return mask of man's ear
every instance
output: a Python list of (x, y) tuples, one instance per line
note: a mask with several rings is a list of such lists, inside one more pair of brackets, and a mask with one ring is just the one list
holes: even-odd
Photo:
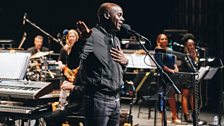
[(104, 17), (105, 19), (109, 19), (110, 17), (110, 13), (107, 11), (104, 12)]

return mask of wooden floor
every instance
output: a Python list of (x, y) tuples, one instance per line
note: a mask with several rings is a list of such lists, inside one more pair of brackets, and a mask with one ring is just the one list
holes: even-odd
[[(152, 118), (148, 119), (148, 108), (147, 106), (143, 106), (139, 115), (139, 119), (137, 116), (138, 116), (139, 106), (138, 104), (134, 104), (131, 110), (132, 112), (133, 120), (132, 118), (133, 124), (133, 126), (137, 125), (140, 126), (154, 126), (154, 119), (155, 119), (154, 115), (155, 113), (153, 107), (150, 113)], [(205, 112), (201, 111), (199, 115), (200, 120), (205, 120), (207, 123), (207, 125), (202, 125), (204, 126), (208, 126), (213, 123), (213, 119), (216, 114), (217, 113)], [(121, 111), (125, 113), (130, 111), (130, 104), (127, 102), (121, 102)], [(191, 126), (194, 124), (190, 123), (182, 122), (182, 124), (179, 124), (167, 123), (167, 126)], [(163, 124), (161, 122), (160, 114), (158, 113), (156, 117), (156, 126), (163, 126)], [(167, 110), (167, 120), (169, 120), (171, 119), (171, 115), (169, 110)], [(224, 117), (222, 117), (222, 125), (224, 126)], [(181, 117), (181, 115), (179, 112), (178, 116)]]
[[(121, 113), (125, 113), (127, 114), (131, 111), (133, 126), (161, 126), (165, 126), (160, 122), (162, 122), (160, 116), (159, 112), (157, 112), (157, 114), (156, 118), (155, 118), (155, 112), (153, 107), (150, 112), (151, 116), (151, 118), (148, 118), (149, 113), (148, 109), (149, 110), (147, 105), (142, 105), (140, 113), (138, 118), (139, 108), (139, 104), (135, 103), (135, 105), (134, 103), (131, 110), (130, 103), (130, 102), (126, 100), (126, 101), (121, 100)], [(218, 115), (218, 113), (214, 113), (210, 112), (201, 111), (199, 115), (200, 120), (203, 120), (207, 122), (207, 125), (202, 125), (205, 126), (214, 126), (212, 125), (208, 125), (213, 123), (213, 119), (215, 115)], [(167, 123), (167, 126), (193, 126), (193, 124), (192, 123), (186, 124), (188, 123), (184, 122), (181, 124), (177, 124), (179, 125), (172, 123)], [(167, 120), (170, 120), (171, 118), (170, 112), (168, 108), (167, 113)], [(31, 124), (30, 126), (34, 126), (35, 122), (35, 120), (33, 120), (32, 119)], [(224, 126), (224, 114), (222, 117), (222, 126)], [(181, 117), (181, 112), (180, 113), (179, 111), (178, 116)], [(4, 125), (0, 123), (0, 126), (6, 126)], [(156, 125), (154, 123), (155, 119), (156, 119), (156, 124)], [(27, 126), (29, 125), (25, 125), (23, 126)], [(129, 126), (128, 124), (127, 126)]]

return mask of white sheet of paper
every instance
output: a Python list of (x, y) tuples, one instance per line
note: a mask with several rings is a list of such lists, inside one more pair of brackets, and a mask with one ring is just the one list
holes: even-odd
[(9, 53), (0, 53), (0, 78), (9, 79), (23, 79), (24, 76), (28, 65), (29, 59), (29, 55), (22, 53), (17, 53), (13, 54)]

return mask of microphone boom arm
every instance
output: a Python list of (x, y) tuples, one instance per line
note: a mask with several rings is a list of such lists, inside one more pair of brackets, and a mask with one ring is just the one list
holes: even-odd
[(26, 19), (28, 18), (24, 19), (26, 23), (27, 22), (31, 25), (39, 30), (53, 40), (58, 43), (63, 47), (64, 46), (62, 41), (59, 40), (55, 38), (51, 35), (45, 31), (35, 24), (28, 19)]

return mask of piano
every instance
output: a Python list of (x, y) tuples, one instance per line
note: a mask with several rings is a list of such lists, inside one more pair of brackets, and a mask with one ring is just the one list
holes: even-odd
[[(10, 103), (6, 103), (0, 104), (0, 117), (6, 120), (0, 120), (0, 124), (9, 125), (16, 125), (14, 124), (16, 120), (20, 120), (23, 122), (21, 123), (28, 122), (29, 124), (30, 120), (36, 120), (35, 125), (40, 123), (39, 120), (40, 119), (45, 116), (50, 114), (52, 112), (52, 108), (51, 104), (37, 105), (31, 105), (15, 104), (11, 104), (10, 101), (6, 101)], [(25, 124), (20, 124), (23, 125)]]
[[(0, 99), (1, 97), (0, 104), (0, 117), (3, 118), (7, 118), (5, 119), (10, 120), (13, 122), (16, 120), (22, 120), (39, 119), (51, 113), (52, 109), (51, 102), (58, 101), (58, 96), (57, 98), (54, 94), (51, 98), (50, 96), (45, 97), (45, 96), (50, 94), (53, 90), (52, 84), (49, 82), (30, 81), (18, 80), (1, 80), (0, 83)], [(3, 121), (5, 122), (1, 122), (5, 124), (10, 124), (11, 122)]]
[(41, 105), (35, 106), (27, 106), (18, 102), (18, 104), (15, 103), (17, 102), (7, 101), (0, 101), (0, 112), (3, 113), (7, 113), (22, 114), (30, 114), (30, 115), (38, 112), (39, 111), (44, 111), (48, 108), (51, 107), (50, 104)]
[(3, 80), (1, 81), (0, 82), (0, 96), (5, 97), (14, 98), (31, 99), (38, 99), (40, 97), (53, 91), (53, 88), (50, 82), (33, 81), (15, 80)]

